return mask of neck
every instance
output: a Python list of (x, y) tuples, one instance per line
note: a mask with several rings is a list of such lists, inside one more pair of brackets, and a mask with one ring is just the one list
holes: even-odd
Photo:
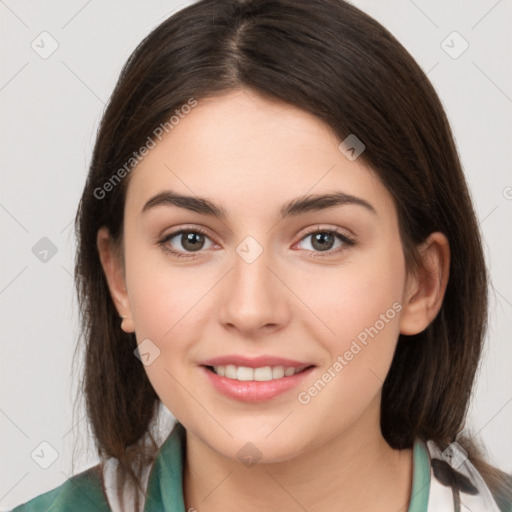
[(243, 510), (247, 512), (266, 510), (305, 510), (312, 512), (331, 510), (342, 510), (346, 512), (386, 511), (407, 512), (412, 484), (412, 449), (395, 450), (390, 447), (382, 436), (379, 423), (379, 410), (377, 406), (374, 411), (317, 449), (305, 452), (288, 460), (275, 463), (260, 463), (247, 467), (239, 461), (222, 456), (195, 436), (187, 434), (187, 445), (184, 475), (184, 497), (187, 510), (198, 510), (206, 512), (217, 512), (229, 510)]

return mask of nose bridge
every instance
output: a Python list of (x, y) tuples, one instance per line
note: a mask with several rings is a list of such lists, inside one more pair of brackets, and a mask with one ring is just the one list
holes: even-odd
[(286, 313), (286, 300), (284, 288), (280, 290), (278, 280), (271, 269), (275, 260), (270, 252), (252, 236), (248, 236), (236, 246), (233, 261), (233, 267), (227, 281), (220, 310), (220, 320), (225, 324), (230, 324), (242, 331), (248, 331), (270, 325), (277, 327), (285, 321)]

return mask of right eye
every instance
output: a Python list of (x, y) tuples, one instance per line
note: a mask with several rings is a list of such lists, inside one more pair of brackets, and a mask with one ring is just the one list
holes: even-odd
[[(204, 247), (205, 239), (209, 240), (213, 246), (214, 244), (204, 231), (198, 228), (190, 229), (181, 229), (165, 235), (158, 242), (163, 250), (178, 258), (183, 257), (195, 258), (193, 257), (197, 256), (193, 253), (200, 252)], [(177, 245), (181, 245), (183, 249), (179, 249), (173, 248)]]

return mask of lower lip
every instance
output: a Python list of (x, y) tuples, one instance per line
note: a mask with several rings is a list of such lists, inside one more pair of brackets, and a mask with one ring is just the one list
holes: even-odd
[(314, 370), (314, 366), (292, 376), (282, 378), (268, 381), (241, 381), (220, 376), (201, 365), (201, 369), (217, 391), (231, 398), (246, 402), (262, 402), (273, 398), (296, 387), (300, 382)]

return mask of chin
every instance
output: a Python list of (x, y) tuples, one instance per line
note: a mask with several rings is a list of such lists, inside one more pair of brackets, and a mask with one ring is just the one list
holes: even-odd
[(212, 439), (210, 445), (211, 447), (224, 456), (236, 461), (240, 462), (249, 467), (255, 464), (276, 463), (287, 461), (294, 458), (307, 449), (307, 445), (298, 443), (287, 435), (285, 436), (286, 442), (283, 442), (283, 438), (279, 437), (272, 439), (273, 433), (268, 437), (264, 431), (256, 431), (252, 432), (245, 429), (239, 433), (231, 431), (234, 437), (229, 439), (224, 436), (223, 442), (219, 443), (219, 439)]

